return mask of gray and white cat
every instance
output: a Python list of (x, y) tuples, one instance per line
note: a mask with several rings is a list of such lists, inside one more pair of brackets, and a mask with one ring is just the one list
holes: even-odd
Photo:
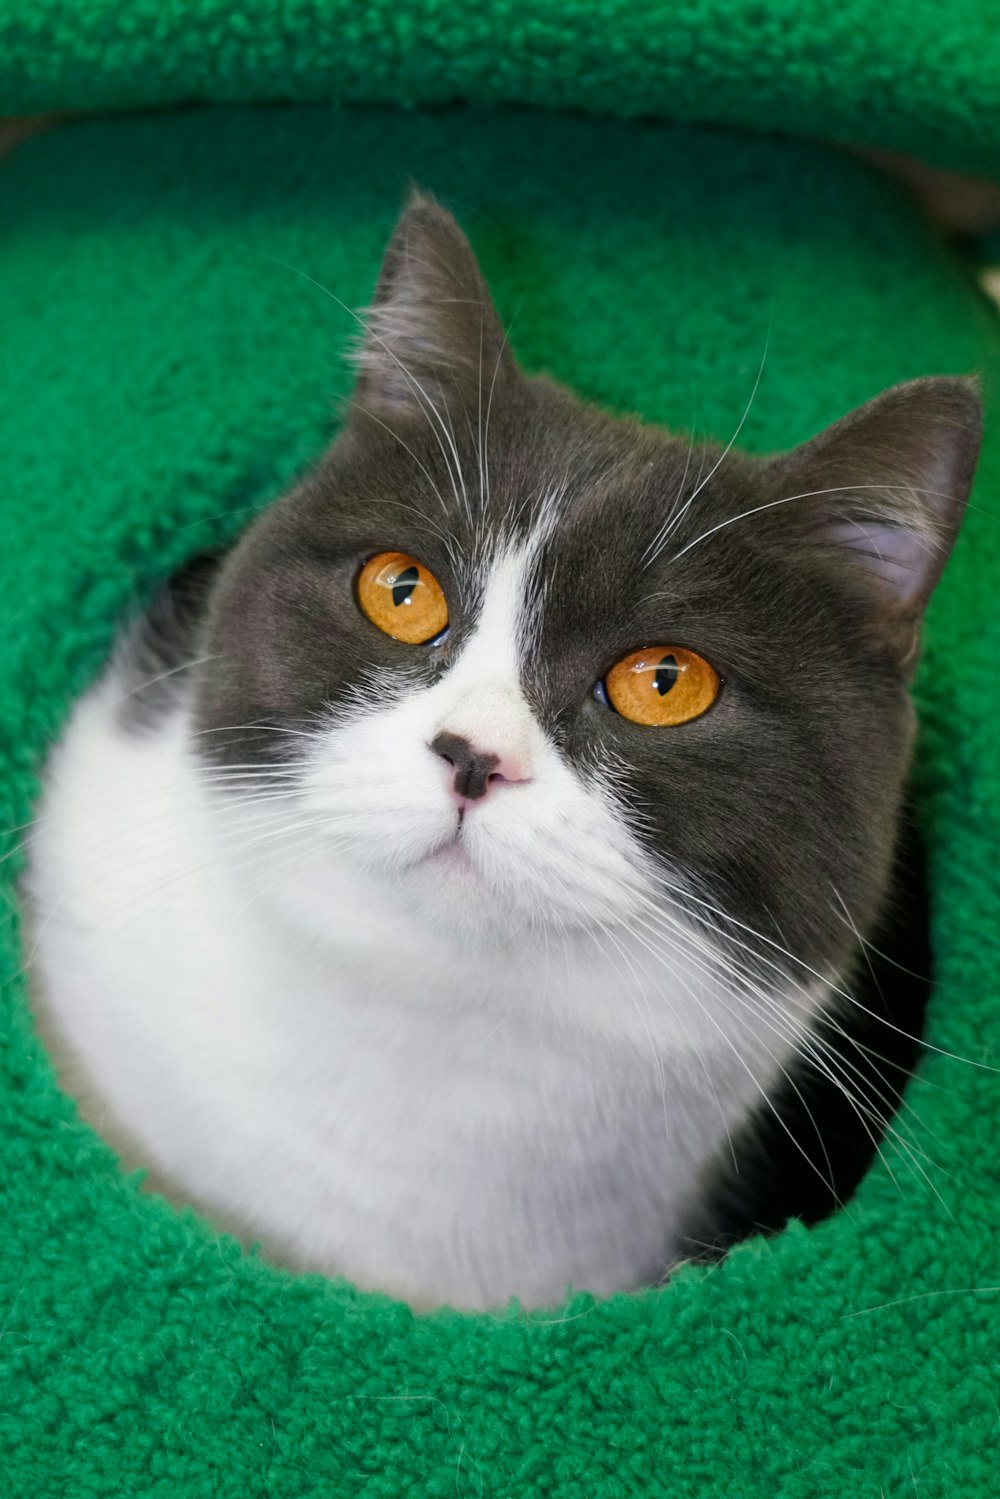
[(604, 414), (516, 364), (467, 241), (444, 209), (415, 195), (392, 236), (360, 349), (357, 389), (341, 433), (315, 469), (257, 520), (227, 558), (186, 571), (123, 643), (106, 677), (78, 707), (51, 763), (29, 874), (39, 1021), (87, 1117), (157, 1184), (288, 1264), (340, 1274), (424, 1304), (547, 1303), (572, 1286), (603, 1294), (657, 1280), (718, 1227), (711, 1209), (726, 1171), (806, 1064), (874, 1130), (887, 1104), (858, 1087), (859, 1065), (830, 1041), (848, 1023), (860, 951), (887, 905), (913, 726), (908, 692), (922, 613), (959, 527), (979, 444), (980, 404), (972, 382), (938, 377), (895, 387), (790, 454), (760, 460)]

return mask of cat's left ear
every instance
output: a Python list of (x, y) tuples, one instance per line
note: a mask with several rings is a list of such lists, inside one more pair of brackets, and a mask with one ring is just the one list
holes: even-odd
[[(922, 614), (957, 537), (975, 469), (982, 433), (982, 405), (976, 380), (934, 376), (901, 384), (873, 399), (792, 452), (772, 462), (795, 515), (807, 524), (810, 537), (835, 550), (866, 584), (879, 627), (907, 670), (915, 660)], [(791, 497), (802, 497), (802, 505), (791, 505)]]
[(371, 305), (365, 316), (365, 332), (354, 355), (359, 372), (354, 398), (356, 408), (386, 423), (409, 418), (425, 421), (446, 420), (455, 405), (470, 414), (486, 411), (491, 393), (516, 370), (503, 329), (470, 244), (452, 215), (430, 196), (414, 190), (387, 246)]

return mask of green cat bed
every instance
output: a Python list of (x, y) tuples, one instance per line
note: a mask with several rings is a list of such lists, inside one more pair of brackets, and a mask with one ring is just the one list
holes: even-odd
[(843, 0), (833, 8), (827, 0), (393, 0), (298, 0), (293, 4), (254, 0), (0, 0), (0, 99), (8, 113), (67, 108), (110, 109), (184, 103), (196, 98), (236, 102), (303, 100), (341, 103), (442, 105), (461, 100), (537, 105), (766, 129), (910, 152), (965, 171), (1000, 172), (1000, 33), (994, 0)]
[[(890, 1145), (847, 1209), (820, 1226), (745, 1244), (716, 1269), (686, 1268), (662, 1289), (596, 1302), (582, 1295), (553, 1311), (423, 1315), (347, 1285), (281, 1272), (128, 1178), (58, 1088), (27, 1009), (15, 899), (19, 835), (11, 832), (0, 909), (0, 1492), (15, 1499), (90, 1496), (193, 1499), (550, 1495), (550, 1499), (996, 1495), (1000, 1310), (1000, 1076), (999, 734), (1000, 442), (990, 421), (973, 510), (931, 614), (921, 681), (920, 806), (930, 845), (937, 976), (926, 1054), (898, 1124), (908, 1147)], [(464, 218), (525, 364), (548, 369), (600, 403), (728, 440), (743, 413), (769, 336), (763, 379), (740, 438), (756, 450), (795, 443), (890, 382), (926, 372), (995, 371), (1000, 338), (996, 314), (896, 188), (827, 148), (686, 128), (459, 110), (419, 114), (286, 108), (204, 111), (73, 125), (25, 146), (0, 170), (0, 827), (28, 822), (41, 764), (74, 698), (101, 668), (121, 613), (189, 554), (232, 535), (322, 448), (349, 377), (339, 359), (353, 325), (323, 288), (352, 305), (364, 303), (408, 178), (427, 185)]]

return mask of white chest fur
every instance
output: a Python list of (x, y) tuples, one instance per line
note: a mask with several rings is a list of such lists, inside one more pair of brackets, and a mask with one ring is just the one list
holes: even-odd
[(489, 950), (468, 951), (442, 940), (350, 865), (327, 893), (331, 941), (312, 947), (243, 878), (262, 859), (259, 845), (233, 857), (229, 813), (220, 821), (189, 759), (182, 716), (151, 738), (121, 732), (108, 685), (81, 704), (53, 767), (32, 860), (30, 888), (37, 929), (34, 968), (38, 1008), (68, 1085), (92, 1122), (172, 1196), (191, 1202), (280, 1260), (388, 1288), (413, 1299), (486, 1307), (514, 1293), (530, 1304), (558, 1298), (568, 1284), (604, 1292), (654, 1279), (670, 1265), (686, 1208), (706, 1166), (777, 1070), (776, 1045), (757, 1040), (737, 1004), (682, 946), (657, 964), (625, 932), (545, 934)]

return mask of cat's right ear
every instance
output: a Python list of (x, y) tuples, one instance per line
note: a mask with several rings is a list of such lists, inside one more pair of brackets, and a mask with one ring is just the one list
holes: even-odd
[(410, 419), (446, 419), (456, 406), (472, 416), (487, 408), (489, 396), (515, 369), (505, 333), (470, 245), (453, 217), (432, 198), (414, 190), (388, 244), (371, 305), (364, 317), (365, 331), (354, 357), (359, 373), (353, 399), (356, 409), (387, 423)]
[(799, 534), (812, 548), (818, 544), (862, 585), (869, 616), (884, 642), (890, 645), (904, 671), (911, 671), (916, 661), (921, 616), (955, 542), (975, 470), (982, 430), (982, 402), (976, 381), (952, 377), (926, 377), (897, 385), (866, 403), (793, 452), (770, 462), (771, 473), (794, 508), (786, 512), (786, 532)]

